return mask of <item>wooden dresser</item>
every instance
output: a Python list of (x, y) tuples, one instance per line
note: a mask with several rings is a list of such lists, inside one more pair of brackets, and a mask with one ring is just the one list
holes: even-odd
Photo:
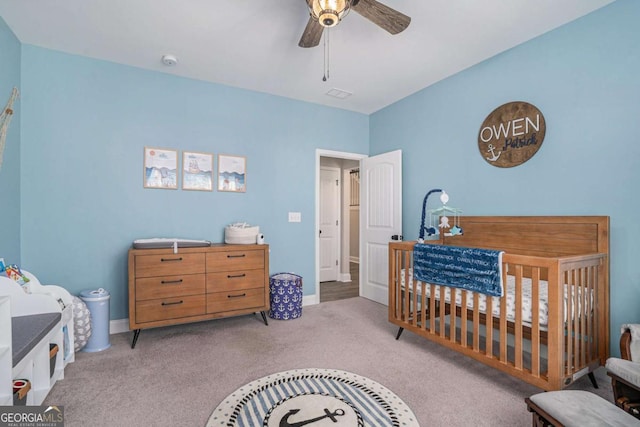
[(128, 257), (129, 297), (129, 328), (135, 332), (131, 347), (134, 348), (141, 329), (261, 312), (263, 322), (267, 324), (265, 311), (269, 309), (269, 245), (237, 245), (217, 244), (209, 247), (179, 248), (177, 254), (171, 249), (130, 249)]

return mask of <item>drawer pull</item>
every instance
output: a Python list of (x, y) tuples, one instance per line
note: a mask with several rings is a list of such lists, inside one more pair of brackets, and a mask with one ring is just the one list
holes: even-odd
[(246, 277), (246, 275), (244, 272), (243, 274), (235, 275), (228, 275), (226, 276), (230, 279), (235, 278), (241, 278)]
[(180, 301), (174, 302), (162, 302), (162, 306), (177, 305), (181, 304), (185, 301), (181, 300)]
[(161, 262), (181, 261), (184, 259), (181, 257), (178, 258), (161, 258)]
[(245, 297), (246, 295), (246, 293), (244, 293), (240, 295), (228, 295), (228, 298), (236, 298)]
[(169, 284), (182, 283), (183, 281), (183, 279), (180, 279), (178, 280), (167, 281), (163, 280), (162, 279), (161, 284)]
[(242, 258), (246, 256), (246, 254), (243, 254), (239, 255), (227, 255), (227, 258)]

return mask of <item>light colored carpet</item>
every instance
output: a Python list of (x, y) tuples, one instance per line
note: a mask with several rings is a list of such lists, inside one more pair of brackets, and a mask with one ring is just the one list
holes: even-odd
[[(293, 369), (318, 368), (345, 370), (374, 380), (398, 395), (413, 411), (421, 426), (531, 426), (531, 419), (523, 399), (541, 390), (406, 331), (399, 341), (395, 341), (396, 327), (387, 321), (387, 307), (359, 297), (304, 307), (301, 318), (287, 321), (269, 320), (269, 326), (264, 325), (260, 316), (246, 316), (142, 331), (135, 350), (130, 348), (130, 333), (111, 336), (112, 347), (99, 353), (77, 353), (76, 362), (67, 366), (64, 379), (55, 385), (44, 404), (65, 406), (65, 426), (204, 426), (215, 407), (229, 394), (243, 385), (270, 374)], [(593, 391), (612, 401), (611, 384), (602, 368), (595, 372), (601, 387), (595, 391), (585, 376), (570, 387)]]

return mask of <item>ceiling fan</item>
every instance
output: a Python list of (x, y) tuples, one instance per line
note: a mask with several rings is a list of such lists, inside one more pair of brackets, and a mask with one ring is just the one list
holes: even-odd
[(411, 21), (411, 18), (375, 0), (306, 0), (310, 13), (309, 20), (305, 29), (299, 42), (299, 46), (305, 48), (314, 47), (318, 45), (325, 27), (331, 27), (337, 25), (344, 16), (352, 10), (374, 23), (391, 34), (396, 34), (401, 32), (407, 28)]

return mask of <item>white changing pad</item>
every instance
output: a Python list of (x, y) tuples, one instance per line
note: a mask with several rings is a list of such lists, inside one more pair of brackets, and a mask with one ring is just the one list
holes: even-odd
[(206, 240), (198, 240), (175, 238), (152, 238), (148, 239), (138, 239), (133, 242), (133, 247), (136, 249), (147, 249), (168, 248), (179, 247), (177, 248), (198, 247), (204, 247), (211, 246), (211, 242)]

